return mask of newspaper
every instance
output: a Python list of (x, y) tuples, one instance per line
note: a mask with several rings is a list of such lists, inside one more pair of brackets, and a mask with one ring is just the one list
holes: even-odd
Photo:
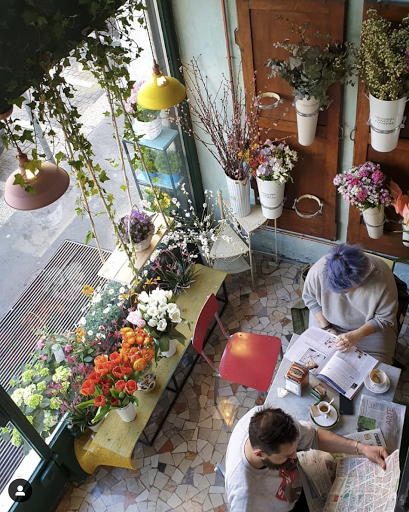
[(393, 512), (395, 504), (400, 473), (399, 464), (399, 451), (395, 450), (386, 460), (386, 470), (382, 469), (378, 464), (362, 458), (345, 458), (338, 461), (336, 477), (322, 512), (362, 512), (366, 511), (377, 512)]
[(336, 350), (336, 336), (331, 333), (315, 327), (311, 327), (302, 333), (286, 352), (285, 357), (291, 361), (298, 363), (309, 369), (314, 376), (324, 381), (339, 392), (351, 400), (362, 385), (366, 376), (377, 365), (378, 361), (371, 356), (354, 347), (346, 352), (341, 352)]
[(385, 439), (387, 449), (390, 454), (395, 450), (400, 448), (402, 434), (405, 416), (406, 406), (383, 400), (367, 395), (362, 395), (358, 414), (357, 429), (360, 432), (377, 428), (381, 430)]
[(343, 437), (357, 441), (361, 443), (373, 446), (380, 446), (387, 447), (384, 437), (381, 430), (377, 428), (377, 429), (365, 431), (358, 432), (346, 435)]

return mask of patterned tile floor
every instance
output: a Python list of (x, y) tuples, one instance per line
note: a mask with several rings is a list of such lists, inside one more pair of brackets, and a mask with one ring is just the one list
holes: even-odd
[[(138, 469), (132, 470), (102, 466), (83, 483), (70, 486), (56, 512), (165, 512), (171, 510), (177, 512), (222, 512), (227, 510), (223, 478), (213, 471), (216, 463), (224, 464), (226, 449), (230, 433), (235, 424), (250, 408), (263, 403), (266, 394), (221, 380), (217, 409), (213, 403), (214, 380), (209, 364), (199, 361), (184, 388), (153, 446), (149, 447), (141, 443), (136, 444), (134, 455)], [(284, 351), (291, 337), (292, 329), (290, 309), (300, 295), (299, 284), (300, 271), (304, 264), (282, 260), (278, 265), (265, 256), (256, 255), (258, 279), (255, 289), (250, 288), (250, 273), (236, 275), (227, 285), (230, 300), (221, 320), (231, 333), (239, 330), (257, 333), (267, 333), (281, 337)], [(205, 352), (215, 361), (219, 361), (225, 342), (218, 328), (213, 334)], [(398, 350), (400, 363), (409, 363), (409, 331), (406, 318)], [(159, 404), (147, 428), (149, 432), (154, 432), (170, 397), (165, 396)], [(403, 372), (396, 399), (409, 402), (409, 373)], [(185, 368), (195, 354), (192, 348), (176, 377), (181, 382)]]

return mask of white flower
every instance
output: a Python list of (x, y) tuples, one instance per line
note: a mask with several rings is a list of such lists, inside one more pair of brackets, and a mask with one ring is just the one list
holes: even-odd
[(150, 296), (148, 302), (148, 306), (156, 306), (158, 303), (158, 301), (156, 297), (152, 296)]
[(165, 297), (169, 300), (172, 298), (173, 294), (174, 293), (170, 290), (164, 292)]
[(110, 288), (108, 292), (111, 296), (114, 292), (114, 289), (111, 288), (111, 290)]
[(175, 323), (179, 323), (181, 322), (180, 311), (177, 309), (169, 315), (172, 322)]
[(158, 313), (158, 309), (153, 305), (147, 309), (146, 314), (150, 316), (151, 317), (156, 317)]
[(90, 330), (86, 333), (90, 336), (94, 335), (93, 334), (93, 331), (91, 330)]
[(151, 320), (150, 318), (148, 322), (147, 322), (150, 327), (156, 327), (157, 325), (157, 320), (153, 318), (151, 318)]
[(169, 313), (169, 314), (177, 309), (177, 305), (174, 303), (169, 303), (167, 306), (167, 310)]
[(79, 326), (84, 326), (86, 325), (86, 321), (85, 317), (81, 317), (81, 318), (78, 323)]
[(119, 293), (123, 294), (124, 292), (125, 294), (125, 289), (126, 288), (122, 287), (119, 289)]
[(161, 319), (158, 324), (157, 326), (157, 330), (162, 331), (162, 332), (166, 330), (167, 326), (167, 323), (165, 319)]
[(108, 307), (106, 307), (103, 311), (104, 315), (105, 314), (109, 313), (110, 309), (109, 305)]
[(91, 303), (95, 304), (96, 303), (100, 302), (102, 299), (102, 297), (100, 293), (95, 293), (93, 297)]
[(146, 303), (149, 301), (149, 295), (144, 291), (140, 293), (138, 297), (138, 301)]

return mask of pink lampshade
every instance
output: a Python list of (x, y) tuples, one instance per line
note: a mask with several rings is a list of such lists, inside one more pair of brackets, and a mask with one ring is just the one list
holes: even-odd
[(28, 158), (23, 154), (18, 156), (21, 167), (11, 174), (7, 180), (4, 191), (4, 200), (11, 208), (24, 211), (35, 210), (50, 205), (62, 196), (69, 186), (69, 177), (66, 171), (48, 162), (42, 163), (40, 170), (33, 179), (25, 179), (27, 183), (34, 188), (36, 193), (28, 193), (19, 185), (13, 185), (16, 173), (21, 173), (25, 177), (24, 167), (24, 163)]

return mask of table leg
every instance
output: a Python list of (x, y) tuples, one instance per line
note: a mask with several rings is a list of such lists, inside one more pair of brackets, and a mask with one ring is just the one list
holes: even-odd
[(251, 274), (251, 278), (253, 289), (255, 285), (254, 278), (253, 260), (252, 256), (251, 239), (251, 233), (252, 232), (248, 233), (248, 240), (249, 256), (250, 268)]

